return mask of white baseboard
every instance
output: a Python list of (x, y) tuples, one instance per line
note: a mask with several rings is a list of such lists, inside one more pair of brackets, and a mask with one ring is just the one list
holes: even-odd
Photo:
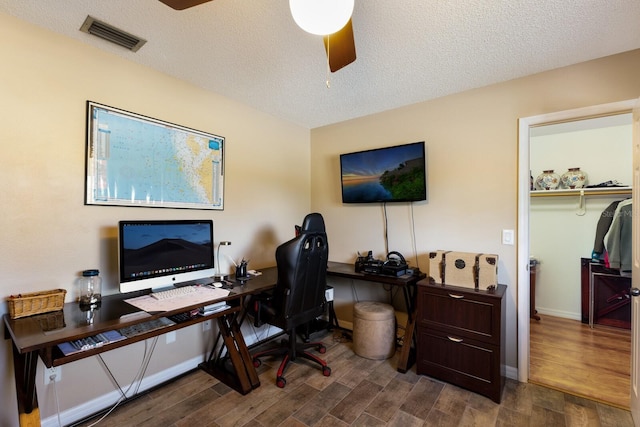
[(505, 366), (505, 374), (506, 378), (507, 378), (518, 381), (518, 369), (514, 367), (510, 366)]
[[(74, 407), (65, 410), (60, 413), (60, 421), (64, 426), (85, 418), (102, 410), (113, 406), (122, 395), (118, 390), (114, 391)], [(184, 373), (194, 369), (205, 360), (206, 354), (183, 362), (170, 368), (152, 375), (143, 379), (139, 388), (139, 392), (145, 391)], [(58, 416), (54, 415), (41, 421), (42, 427), (59, 427)], [(121, 387), (125, 391), (130, 385), (126, 385)]]
[(543, 315), (548, 315), (556, 317), (564, 318), (568, 319), (581, 321), (582, 317), (580, 313), (571, 312), (551, 309), (549, 309), (542, 307), (536, 307), (538, 314)]
[(354, 323), (341, 320), (338, 320), (339, 326), (342, 328), (344, 328), (351, 331), (353, 330), (353, 324)]

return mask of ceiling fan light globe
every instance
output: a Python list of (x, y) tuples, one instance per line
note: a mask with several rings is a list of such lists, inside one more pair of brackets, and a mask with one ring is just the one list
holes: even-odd
[(290, 0), (290, 9), (294, 20), (298, 26), (308, 33), (319, 35), (326, 35), (335, 33), (344, 27), (351, 17), (354, 6), (354, 0)]

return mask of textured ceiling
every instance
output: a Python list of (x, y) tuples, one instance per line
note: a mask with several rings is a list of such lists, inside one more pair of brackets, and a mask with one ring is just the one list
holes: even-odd
[[(294, 24), (286, 0), (216, 0), (182, 11), (176, 11), (155, 0), (0, 0), (1, 11), (161, 71), (310, 129), (523, 76), (630, 50), (640, 48), (640, 0), (356, 0), (353, 19), (357, 57), (356, 62), (330, 75), (330, 88), (326, 86), (327, 64), (321, 37), (305, 33)], [(149, 41), (138, 52), (134, 53), (79, 31), (87, 14)]]

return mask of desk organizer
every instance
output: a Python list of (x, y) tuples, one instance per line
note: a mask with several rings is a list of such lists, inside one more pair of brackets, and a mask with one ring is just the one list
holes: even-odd
[(66, 292), (64, 289), (55, 289), (55, 290), (36, 292), (9, 296), (7, 299), (10, 319), (15, 319), (28, 316), (55, 311), (63, 309)]

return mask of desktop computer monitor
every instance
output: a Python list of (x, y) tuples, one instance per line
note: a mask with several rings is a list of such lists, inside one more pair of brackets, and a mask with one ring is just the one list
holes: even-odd
[(214, 257), (213, 220), (149, 220), (147, 221), (119, 221), (118, 233), (119, 291), (125, 293), (148, 289), (157, 290), (209, 278), (215, 274)]

